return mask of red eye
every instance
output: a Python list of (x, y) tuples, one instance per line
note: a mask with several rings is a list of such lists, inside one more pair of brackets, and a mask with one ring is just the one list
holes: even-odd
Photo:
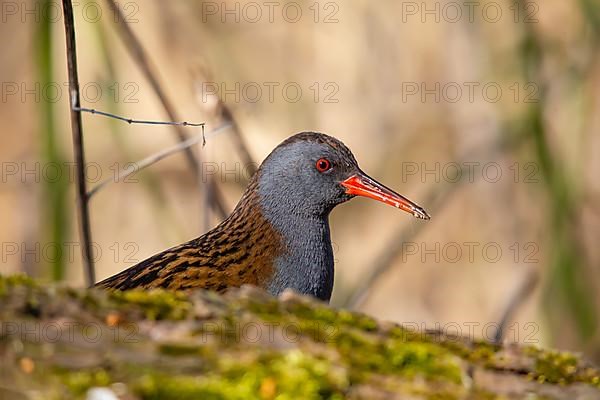
[(318, 171), (322, 173), (328, 171), (330, 168), (331, 170), (331, 162), (325, 158), (320, 158), (316, 163), (316, 167)]

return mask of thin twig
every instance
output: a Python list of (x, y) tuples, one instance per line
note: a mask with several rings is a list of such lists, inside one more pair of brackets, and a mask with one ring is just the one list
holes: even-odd
[[(118, 24), (121, 39), (129, 50), (133, 58), (149, 82), (167, 114), (168, 118), (172, 121), (176, 121), (180, 120), (177, 116), (175, 109), (159, 83), (155, 70), (141, 44), (127, 23), (120, 7), (116, 4), (114, 0), (106, 0)], [(211, 199), (211, 205), (221, 218), (225, 218), (227, 214), (225, 207), (222, 201), (223, 196), (221, 194), (218, 186), (214, 180), (210, 179), (208, 183), (210, 185)], [(200, 174), (200, 163), (194, 153), (189, 147), (185, 147), (185, 154), (188, 161), (195, 174)], [(188, 138), (181, 126), (175, 125), (173, 127), (179, 142), (183, 142)]]
[(63, 10), (66, 39), (66, 46), (68, 66), (70, 101), (71, 108), (70, 112), (72, 132), (73, 148), (76, 166), (77, 176), (77, 198), (80, 233), (83, 263), (85, 267), (85, 273), (88, 286), (92, 286), (95, 282), (95, 276), (94, 261), (92, 253), (91, 226), (90, 225), (88, 195), (87, 193), (85, 171), (85, 160), (82, 121), (80, 112), (75, 110), (80, 106), (79, 84), (78, 77), (76, 47), (73, 12), (71, 0), (63, 0)]
[(124, 117), (114, 114), (94, 109), (87, 108), (81, 107), (73, 107), (73, 110), (83, 112), (100, 115), (108, 117), (126, 122), (130, 124), (143, 124), (158, 125), (181, 126), (188, 126), (197, 127), (204, 126), (206, 123), (192, 123), (184, 121), (182, 122), (157, 121), (151, 120), (138, 120)]
[(230, 109), (220, 98), (219, 103), (221, 111), (221, 116), (224, 122), (232, 124), (233, 137), (240, 157), (245, 167), (250, 175), (253, 175), (256, 171), (256, 166), (245, 142), (243, 137), (238, 123)]
[[(229, 122), (232, 126), (233, 140), (238, 154), (250, 175), (254, 174), (257, 168), (250, 153), (247, 145), (242, 134), (241, 129), (230, 107), (225, 102), (221, 96), (220, 92), (216, 93), (212, 92), (207, 95), (213, 98), (208, 104), (210, 104), (211, 113), (213, 113), (223, 122)], [(206, 68), (199, 68), (201, 69), (194, 74), (197, 81), (203, 82), (212, 80), (212, 72)], [(197, 90), (204, 100), (206, 93), (202, 93), (202, 90)], [(201, 105), (206, 106), (207, 102), (203, 100)], [(214, 110), (212, 109), (214, 105)]]
[(525, 302), (531, 295), (536, 287), (539, 280), (539, 276), (538, 272), (535, 268), (531, 268), (527, 273), (519, 288), (515, 292), (508, 301), (499, 321), (497, 330), (494, 338), (494, 342), (500, 344), (503, 339), (507, 324), (509, 323), (516, 312)]
[(127, 167), (120, 171), (116, 178), (109, 178), (101, 182), (88, 192), (88, 197), (90, 198), (108, 184), (121, 181), (131, 175), (138, 172), (167, 157), (182, 151), (185, 151), (197, 143), (205, 141), (207, 136), (213, 136), (232, 126), (229, 124), (224, 124), (205, 134), (203, 129), (202, 133), (192, 137), (169, 148), (162, 150), (143, 159), (131, 164)]

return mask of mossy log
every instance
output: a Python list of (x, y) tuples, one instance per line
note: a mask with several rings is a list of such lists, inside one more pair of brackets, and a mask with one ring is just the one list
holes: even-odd
[(600, 372), (574, 355), (509, 344), (502, 346), (429, 332), (415, 332), (394, 324), (379, 322), (365, 315), (334, 309), (312, 299), (287, 292), (278, 300), (250, 287), (234, 290), (222, 295), (201, 291), (189, 295), (159, 291), (109, 292), (40, 285), (24, 277), (0, 278), (0, 399), (128, 399), (184, 400), (189, 399), (467, 399), (600, 399)]

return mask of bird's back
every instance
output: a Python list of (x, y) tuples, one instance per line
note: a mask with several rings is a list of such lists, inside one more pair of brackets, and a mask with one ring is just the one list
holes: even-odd
[(159, 253), (95, 285), (102, 288), (124, 290), (136, 288), (163, 288), (171, 290), (188, 290), (202, 288), (220, 292), (229, 287), (238, 287), (244, 284), (249, 284), (266, 288), (274, 273), (274, 261), (283, 250), (281, 237), (268, 221), (262, 215), (253, 194), (255, 190), (249, 190), (229, 218), (208, 233), (197, 238)]

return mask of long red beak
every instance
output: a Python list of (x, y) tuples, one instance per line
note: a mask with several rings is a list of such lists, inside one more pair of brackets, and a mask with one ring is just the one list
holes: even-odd
[(376, 181), (372, 179), (365, 174), (356, 174), (341, 182), (341, 185), (345, 187), (347, 194), (352, 195), (362, 196), (383, 202), (405, 211), (420, 219), (429, 220), (430, 217), (425, 210), (413, 202)]

